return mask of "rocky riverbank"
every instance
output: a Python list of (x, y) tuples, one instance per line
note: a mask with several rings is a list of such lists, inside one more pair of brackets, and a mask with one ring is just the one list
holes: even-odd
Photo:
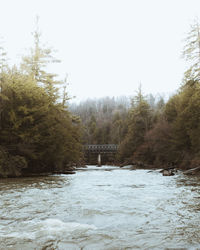
[(200, 166), (195, 167), (191, 167), (187, 169), (183, 169), (180, 167), (176, 166), (173, 164), (168, 164), (170, 163), (163, 165), (165, 166), (160, 166), (160, 167), (148, 164), (142, 163), (144, 162), (132, 161), (127, 161), (122, 164), (120, 164), (120, 168), (123, 168), (127, 169), (127, 168), (131, 170), (142, 169), (163, 169), (159, 172), (163, 174), (163, 176), (171, 176), (175, 175), (178, 171), (179, 170), (183, 172), (184, 174), (189, 175), (200, 175)]

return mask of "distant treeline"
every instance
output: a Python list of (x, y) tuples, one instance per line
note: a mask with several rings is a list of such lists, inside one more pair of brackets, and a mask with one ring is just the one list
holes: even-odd
[(193, 80), (188, 80), (178, 91), (178, 92), (166, 101), (162, 96), (154, 98), (153, 95), (144, 96), (140, 88), (135, 96), (131, 98), (127, 97), (111, 98), (109, 97), (85, 101), (78, 104), (73, 103), (69, 108), (71, 112), (80, 117), (83, 127), (83, 143), (88, 144), (116, 144), (120, 145), (117, 159), (119, 163), (127, 163), (140, 162), (157, 167), (163, 167), (170, 164), (179, 166), (185, 168), (200, 164), (200, 85), (199, 81)]
[[(69, 164), (80, 162), (82, 155), (81, 132), (81, 127), (79, 119), (70, 113), (66, 104), (68, 99), (65, 85), (65, 81), (58, 81), (55, 74), (46, 71), (46, 67), (48, 63), (59, 62), (52, 55), (51, 49), (41, 47), (40, 40), (40, 34), (37, 28), (34, 34), (34, 46), (30, 51), (30, 55), (23, 57), (19, 66), (9, 67), (6, 60), (6, 53), (3, 47), (0, 47), (0, 177), (12, 177), (37, 173), (60, 171), (68, 169)], [(58, 87), (63, 87), (63, 92), (61, 97), (59, 94)]]
[[(133, 103), (133, 97), (119, 96), (121, 97), (105, 97), (97, 99), (89, 99), (85, 101), (80, 102), (79, 104), (75, 103), (71, 103), (69, 106), (69, 110), (74, 114), (80, 118), (83, 126), (83, 143), (88, 144), (120, 144), (123, 140), (128, 130), (128, 119), (131, 107)], [(156, 113), (163, 106), (165, 101), (163, 97), (159, 95), (154, 96), (151, 94), (145, 97), (150, 106), (152, 110), (154, 109)]]

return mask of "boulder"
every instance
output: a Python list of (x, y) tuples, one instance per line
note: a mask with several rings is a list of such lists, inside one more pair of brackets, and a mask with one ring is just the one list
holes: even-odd
[(163, 176), (172, 176), (176, 174), (174, 172), (173, 169), (164, 169), (162, 172)]
[(121, 168), (125, 169), (136, 170), (136, 166), (134, 165), (124, 165), (126, 166), (121, 166)]

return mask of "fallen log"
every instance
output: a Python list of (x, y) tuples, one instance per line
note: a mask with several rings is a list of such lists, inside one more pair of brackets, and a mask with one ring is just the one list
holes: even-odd
[(183, 173), (187, 175), (191, 175), (200, 174), (200, 166), (198, 166), (198, 167), (187, 170), (183, 172)]

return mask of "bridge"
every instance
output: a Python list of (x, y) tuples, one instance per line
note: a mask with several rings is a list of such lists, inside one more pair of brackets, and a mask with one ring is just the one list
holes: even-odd
[(95, 144), (91, 144), (89, 145), (85, 145), (84, 148), (85, 152), (89, 154), (91, 153), (92, 154), (97, 154), (98, 156), (98, 166), (101, 166), (101, 155), (104, 154), (114, 154), (116, 153), (118, 149), (118, 145), (114, 144), (100, 144), (102, 145)]
[(103, 154), (108, 153), (112, 153), (117, 152), (118, 148), (118, 145), (114, 144), (108, 144), (96, 145), (92, 144), (94, 145), (85, 145), (85, 150), (90, 152), (93, 153), (99, 153)]

